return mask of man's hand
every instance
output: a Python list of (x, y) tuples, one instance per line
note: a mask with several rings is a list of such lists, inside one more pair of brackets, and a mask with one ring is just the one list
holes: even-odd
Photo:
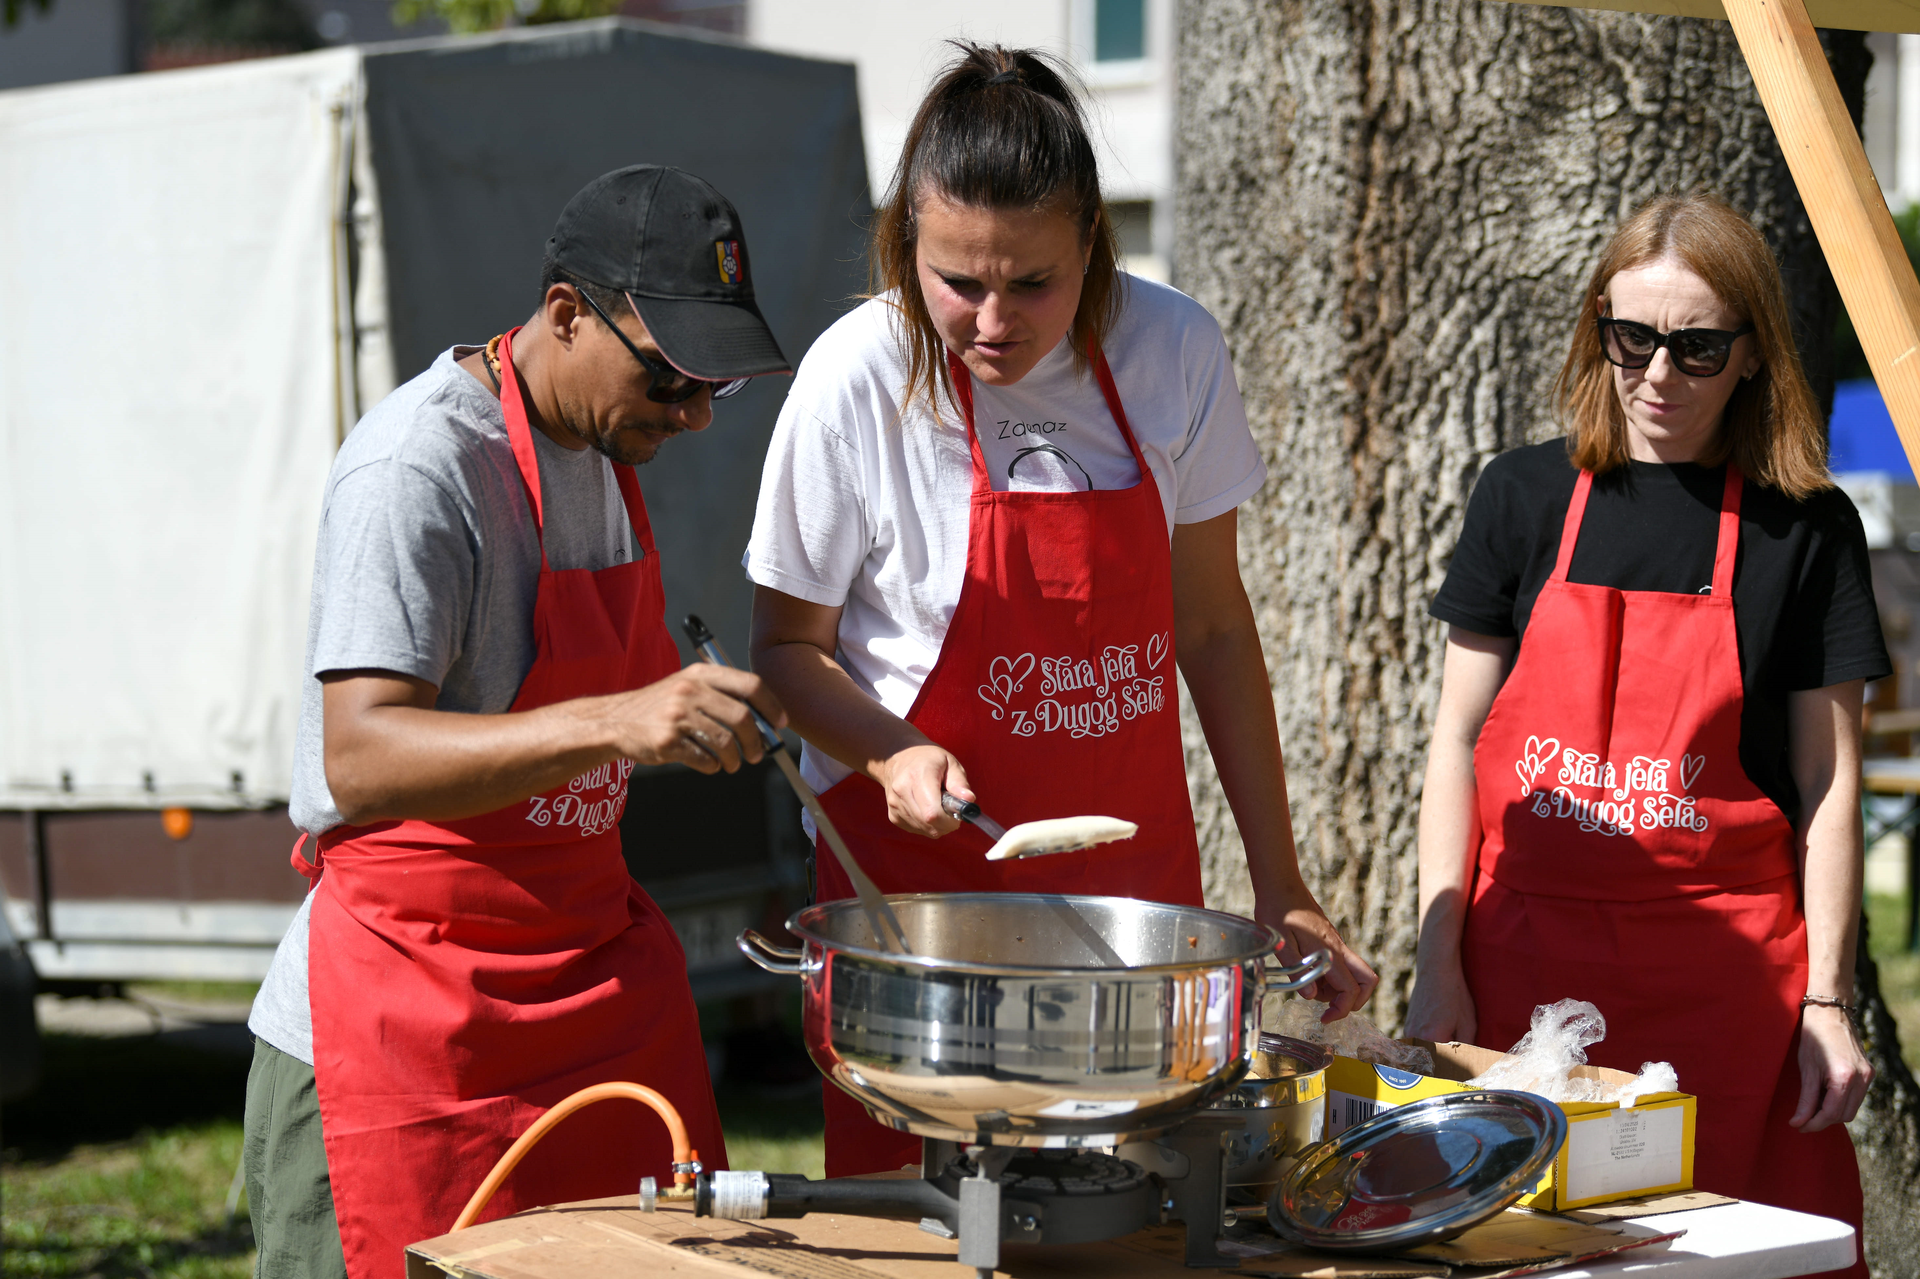
[(901, 830), (935, 839), (958, 828), (960, 820), (946, 813), (942, 805), (942, 790), (970, 802), (976, 798), (968, 785), (963, 766), (955, 756), (936, 744), (929, 742), (899, 750), (870, 770), (885, 792), (890, 822)]
[(778, 702), (758, 677), (748, 672), (699, 662), (642, 689), (591, 701), (601, 704), (616, 755), (644, 764), (680, 763), (703, 773), (732, 772), (766, 757), (761, 736), (748, 708), (750, 702), (777, 725), (785, 720)]
[(324, 763), (329, 789), (343, 818), (351, 825), (406, 819), (444, 821), (486, 814), (544, 793), (596, 767), (623, 758), (646, 764), (680, 762), (708, 774), (760, 761), (765, 752), (747, 706), (750, 701), (778, 728), (787, 720), (777, 700), (756, 675), (700, 663), (636, 691), (560, 702), (530, 711), (485, 715), (434, 710), (438, 689), (425, 681), (375, 669), (323, 673)]

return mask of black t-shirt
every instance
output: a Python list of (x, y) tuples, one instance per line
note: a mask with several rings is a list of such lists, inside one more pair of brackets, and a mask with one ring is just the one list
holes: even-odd
[[(1868, 553), (1858, 516), (1846, 494), (1831, 488), (1800, 502), (1748, 480), (1743, 490), (1733, 596), (1745, 694), (1740, 755), (1749, 777), (1795, 821), (1799, 807), (1787, 749), (1787, 694), (1857, 679), (1878, 680), (1891, 672), (1872, 591)], [(1578, 477), (1562, 439), (1501, 454), (1487, 465), (1473, 493), (1447, 577), (1430, 608), (1431, 615), (1468, 631), (1493, 636), (1523, 636), (1535, 600), (1555, 565), (1565, 516)], [(1569, 580), (1624, 590), (1697, 593), (1711, 582), (1725, 467), (1634, 462), (1594, 481), (1569, 572)]]

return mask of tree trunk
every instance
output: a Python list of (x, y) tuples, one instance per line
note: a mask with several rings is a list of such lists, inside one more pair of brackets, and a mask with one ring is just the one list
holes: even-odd
[[(1784, 265), (1804, 357), (1823, 399), (1831, 394), (1829, 344), (1838, 298), (1733, 37), (1726, 23), (1459, 0), (1184, 0), (1179, 39), (1177, 282), (1221, 319), (1271, 482), (1241, 513), (1241, 557), (1273, 676), (1303, 870), (1331, 916), (1383, 972), (1373, 1016), (1389, 1030), (1403, 1021), (1416, 933), (1415, 837), (1418, 794), (1439, 682), (1444, 630), (1425, 611), (1442, 580), (1474, 480), (1495, 453), (1557, 435), (1548, 399), (1587, 274), (1616, 222), (1649, 194), (1707, 185), (1756, 218)], [(1915, 1180), (1916, 1095), (1876, 992), (1869, 1037), (1881, 1072), (1860, 1144), (1867, 1181), (1889, 1191), (1874, 1210), (1869, 1254), (1886, 1274), (1913, 1272), (1894, 1256), (1920, 1229)], [(1210, 903), (1245, 912), (1252, 906), (1238, 839), (1189, 708), (1186, 737)], [(1857, 32), (1828, 39), (1836, 74), (1857, 115), (1869, 58)]]

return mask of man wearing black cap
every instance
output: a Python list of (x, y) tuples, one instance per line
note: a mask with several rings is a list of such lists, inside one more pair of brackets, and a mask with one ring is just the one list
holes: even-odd
[[(761, 758), (747, 703), (781, 722), (780, 708), (753, 675), (699, 664), (682, 671), (664, 618), (659, 569), (634, 471), (674, 435), (706, 429), (718, 400), (758, 375), (791, 371), (754, 303), (745, 238), (732, 205), (704, 181), (675, 169), (640, 165), (600, 177), (570, 200), (549, 243), (539, 308), (527, 323), (479, 347), (455, 347), (366, 415), (342, 447), (327, 484), (315, 568), (305, 689), (290, 810), (302, 833), (293, 860), (315, 882), (254, 1004), (255, 1057), (247, 1094), (245, 1162), (262, 1279), (397, 1276), (406, 1244), (445, 1232), (493, 1161), (544, 1110), (590, 1084), (627, 1079), (665, 1094), (707, 1168), (726, 1160), (680, 947), (664, 917), (625, 872), (617, 829), (634, 763), (680, 762), (709, 773)], [(628, 1101), (557, 1128), (504, 1184), (487, 1217), (537, 1204), (632, 1192), (639, 1178), (682, 1172), (660, 1118)]]

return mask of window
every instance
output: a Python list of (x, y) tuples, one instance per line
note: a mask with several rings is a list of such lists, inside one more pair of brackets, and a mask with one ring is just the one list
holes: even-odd
[(1135, 61), (1146, 57), (1146, 0), (1093, 0), (1093, 39), (1095, 62)]
[(1129, 259), (1151, 255), (1153, 251), (1152, 232), (1152, 201), (1112, 201), (1106, 206), (1118, 240), (1121, 254)]

